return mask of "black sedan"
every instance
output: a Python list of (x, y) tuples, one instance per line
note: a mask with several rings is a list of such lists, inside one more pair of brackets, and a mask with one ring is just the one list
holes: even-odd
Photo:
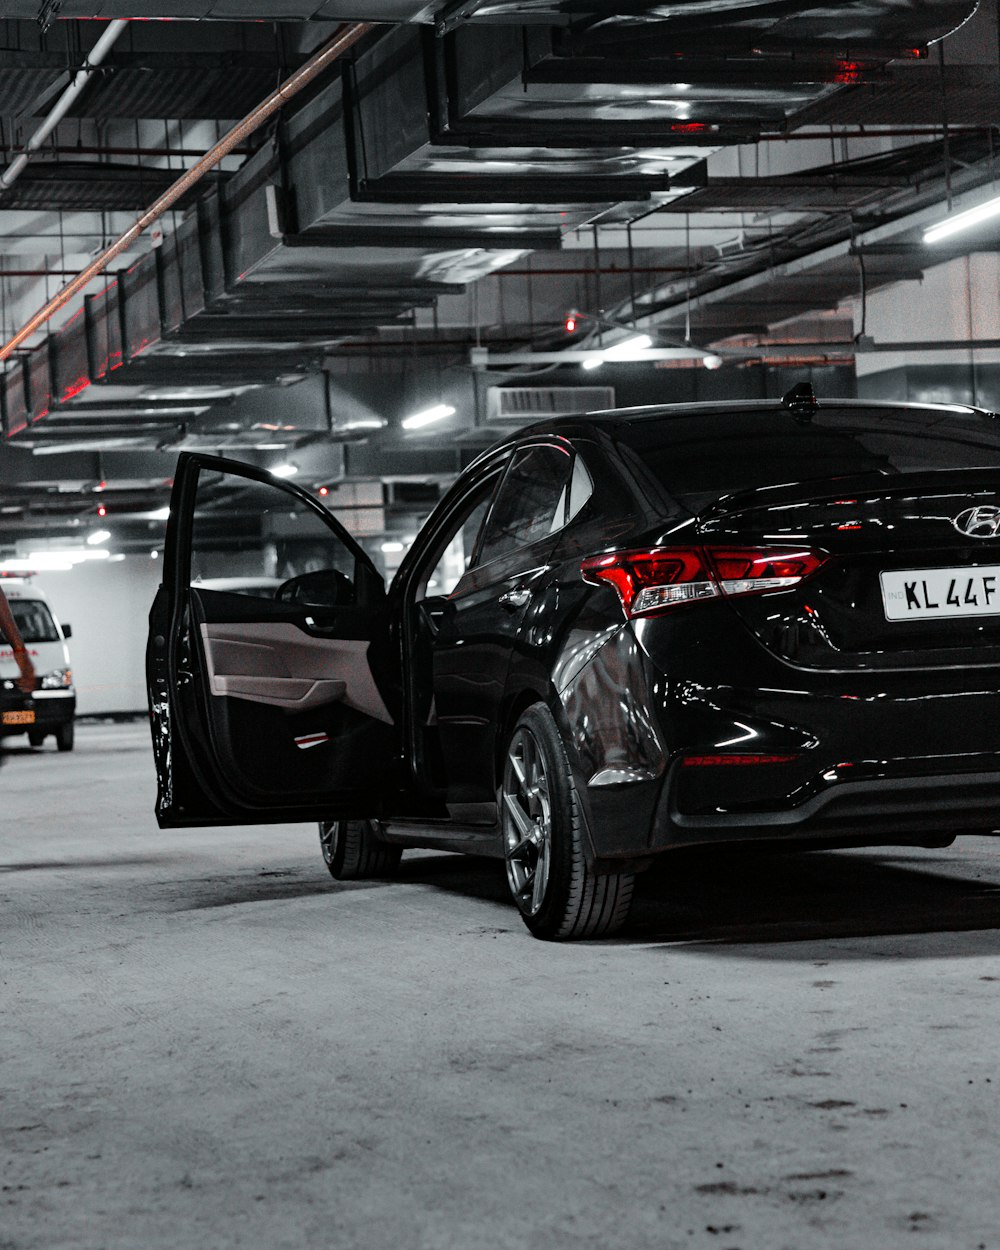
[(996, 415), (965, 406), (819, 401), (802, 385), (781, 400), (619, 410), (539, 423), (484, 454), (462, 474), (422, 529), (388, 589), (366, 553), (312, 496), (255, 468), (212, 457), (182, 454), (177, 467), (162, 586), (152, 609), (148, 665), (161, 827), (319, 820), (324, 858), (336, 878), (389, 874), (405, 846), (441, 848), (504, 858), (511, 897), (531, 932), (545, 939), (607, 936), (625, 922), (636, 874), (679, 845), (755, 842), (772, 846), (947, 845), (956, 835), (1000, 826), (1000, 427)]

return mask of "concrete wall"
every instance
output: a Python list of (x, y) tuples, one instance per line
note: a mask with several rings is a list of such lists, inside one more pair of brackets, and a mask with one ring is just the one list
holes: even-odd
[[(971, 369), (1000, 363), (1000, 349), (973, 347), (975, 340), (1000, 339), (1000, 256), (994, 253), (976, 253), (928, 269), (922, 280), (897, 284), (874, 292), (869, 296), (865, 329), (880, 344), (911, 341), (969, 342), (971, 346), (917, 357), (903, 352), (860, 353), (856, 360), (858, 378), (916, 365), (964, 365)], [(856, 299), (852, 304), (856, 330), (860, 330), (860, 307)]]
[(69, 643), (78, 699), (79, 714), (144, 711), (146, 707), (144, 664), (148, 613), (159, 582), (161, 563), (144, 554), (128, 556), (119, 562), (94, 562), (76, 566), (71, 572), (50, 573), (36, 580), (44, 588), (57, 618), (73, 626), (73, 636)]

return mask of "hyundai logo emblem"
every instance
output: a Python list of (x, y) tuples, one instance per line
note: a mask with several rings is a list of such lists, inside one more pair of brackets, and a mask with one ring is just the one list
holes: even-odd
[(971, 537), (984, 538), (994, 538), (1000, 536), (1000, 506), (994, 505), (985, 505), (966, 509), (951, 521), (958, 531)]

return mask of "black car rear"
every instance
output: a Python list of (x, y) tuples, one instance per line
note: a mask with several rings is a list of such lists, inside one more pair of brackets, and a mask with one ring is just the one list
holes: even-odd
[(994, 415), (958, 406), (812, 405), (799, 406), (723, 405), (625, 418), (613, 432), (619, 452), (660, 519), (639, 541), (585, 559), (582, 576), (616, 595), (649, 669), (649, 708), (664, 754), (663, 785), (651, 831), (652, 849), (683, 841), (755, 836), (924, 841), (1000, 824), (995, 809), (1000, 773), (1000, 430)]

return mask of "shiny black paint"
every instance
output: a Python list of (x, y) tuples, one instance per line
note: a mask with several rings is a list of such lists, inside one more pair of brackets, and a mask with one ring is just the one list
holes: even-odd
[[(590, 853), (598, 867), (647, 862), (649, 856), (683, 843), (756, 839), (812, 844), (929, 843), (954, 831), (993, 829), (1000, 780), (1000, 620), (887, 623), (878, 596), (877, 573), (886, 569), (1000, 563), (1000, 543), (965, 541), (951, 523), (964, 506), (1000, 501), (1000, 438), (984, 413), (976, 469), (955, 468), (956, 449), (938, 472), (836, 474), (837, 464), (821, 466), (815, 479), (712, 499), (692, 513), (618, 436), (641, 416), (610, 414), (538, 426), (485, 456), (456, 482), (403, 561), (386, 604), (404, 717), (399, 749), (410, 778), (383, 806), (387, 837), (397, 842), (500, 854), (496, 796), (506, 742), (519, 713), (533, 701), (546, 701), (559, 725), (578, 787)], [(466, 574), (451, 596), (416, 603), (416, 590), (435, 558), (435, 545), (470, 492), (523, 440), (563, 439), (585, 458), (595, 485), (589, 504), (562, 531)], [(580, 559), (612, 548), (672, 543), (812, 546), (829, 554), (829, 562), (798, 587), (740, 599), (687, 604), (627, 622), (614, 590), (582, 581)], [(683, 758), (730, 752), (794, 757), (784, 762), (749, 766), (685, 766)], [(501, 606), (501, 594), (526, 587), (531, 593), (522, 609)], [(996, 465), (983, 464), (990, 438), (997, 438)], [(734, 429), (749, 406), (729, 405)], [(891, 409), (897, 435), (907, 410)]]
[[(514, 652), (520, 648), (532, 602), (550, 572), (546, 561), (553, 542), (548, 538), (503, 556), (465, 576), (447, 602), (435, 642), (432, 663), (432, 680), (446, 780), (447, 804), (457, 806), (495, 801), (494, 761), (496, 749), (496, 726), (500, 720)], [(522, 606), (503, 606), (502, 595), (526, 591), (530, 597)], [(512, 678), (516, 685), (520, 680), (515, 667)]]

